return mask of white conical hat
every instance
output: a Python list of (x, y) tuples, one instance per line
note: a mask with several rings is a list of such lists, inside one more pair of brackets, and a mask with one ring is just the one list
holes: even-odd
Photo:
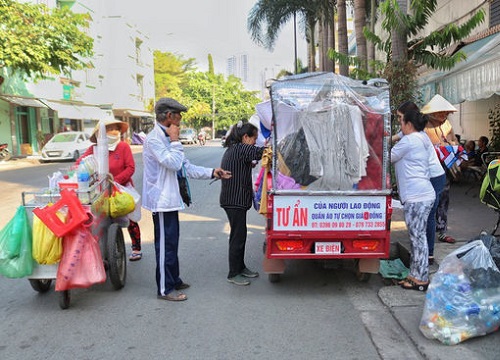
[(456, 112), (458, 111), (453, 105), (440, 95), (436, 94), (423, 108), (422, 106), (421, 112), (424, 114), (429, 114), (439, 112)]

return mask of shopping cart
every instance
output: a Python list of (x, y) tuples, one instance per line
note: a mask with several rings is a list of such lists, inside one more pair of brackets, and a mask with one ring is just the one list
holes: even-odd
[[(106, 178), (97, 182), (86, 191), (75, 190), (85, 210), (92, 215), (93, 221), (90, 227), (92, 234), (99, 242), (105, 268), (113, 289), (118, 290), (124, 287), (126, 278), (126, 256), (123, 232), (119, 223), (115, 223), (109, 215), (109, 203), (108, 199), (111, 193), (111, 184)], [(22, 201), (31, 224), (33, 224), (33, 209), (45, 206), (50, 203), (55, 203), (61, 199), (61, 192), (47, 189), (43, 189), (38, 191), (22, 193)], [(50, 265), (41, 265), (34, 261), (33, 273), (27, 277), (33, 289), (41, 294), (50, 290), (52, 281), (56, 279), (58, 264)], [(63, 309), (68, 309), (70, 302), (70, 290), (60, 291), (59, 305)]]

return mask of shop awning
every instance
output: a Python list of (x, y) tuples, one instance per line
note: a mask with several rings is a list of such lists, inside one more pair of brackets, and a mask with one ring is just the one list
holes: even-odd
[(33, 107), (43, 108), (47, 108), (47, 106), (43, 103), (37, 99), (33, 98), (27, 98), (23, 97), (13, 96), (2, 95), (0, 98), (10, 103), (15, 104), (20, 106)]
[(98, 120), (103, 119), (109, 116), (107, 112), (95, 106), (76, 105), (72, 104), (66, 104), (45, 100), (43, 100), (47, 105), (50, 108), (57, 111), (59, 118), (69, 119), (86, 120)]
[(137, 117), (152, 117), (154, 116), (150, 113), (144, 111), (134, 110), (128, 110), (124, 111), (130, 116)]
[(114, 112), (115, 116), (130, 117), (152, 118), (153, 116), (151, 113), (143, 110), (129, 109), (123, 108), (119, 108), (117, 109), (113, 109), (113, 114)]
[(460, 50), (466, 54), (467, 58), (455, 65), (455, 67), (447, 71), (433, 71), (426, 74), (419, 79), (420, 90), (422, 94), (424, 103), (428, 102), (437, 92), (453, 104), (457, 104), (466, 101), (473, 101), (488, 98), (495, 94), (500, 94), (500, 33), (498, 33), (474, 42), (465, 46)]
[(94, 106), (79, 106), (80, 110), (82, 111), (84, 115), (84, 119), (97, 120), (99, 120), (104, 119), (111, 116), (111, 112), (108, 112), (98, 107)]

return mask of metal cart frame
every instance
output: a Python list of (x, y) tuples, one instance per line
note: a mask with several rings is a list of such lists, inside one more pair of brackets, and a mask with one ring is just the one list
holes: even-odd
[[(109, 215), (109, 203), (108, 199), (112, 191), (111, 184), (106, 178), (97, 182), (86, 191), (76, 191), (85, 210), (91, 213), (94, 218), (93, 223), (90, 228), (92, 234), (99, 242), (105, 268), (109, 279), (114, 290), (118, 290), (124, 287), (126, 279), (126, 253), (123, 233), (120, 224), (114, 222)], [(57, 202), (60, 198), (60, 192), (46, 189), (38, 191), (22, 193), (22, 203), (26, 210), (30, 223), (33, 224), (33, 209)], [(33, 289), (41, 294), (50, 290), (52, 281), (56, 279), (58, 264), (50, 265), (40, 265), (34, 260), (33, 273), (27, 277)], [(67, 309), (70, 304), (70, 290), (60, 291), (59, 305), (63, 309)]]
[[(389, 140), (391, 132), (388, 85), (384, 79), (377, 79), (367, 82), (357, 81), (329, 73), (314, 73), (293, 76), (273, 83), (270, 90), (272, 109), (272, 167), (269, 171), (272, 175), (268, 189), (266, 219), (266, 233), (264, 247), (264, 269), (271, 282), (277, 282), (285, 269), (285, 260), (301, 259), (332, 260), (353, 260), (358, 280), (368, 281), (371, 274), (378, 272), (380, 259), (389, 258), (390, 246), (390, 225), (392, 213), (392, 201), (389, 177), (390, 171)], [(311, 103), (322, 104), (335, 108), (341, 103), (346, 108), (348, 103), (363, 110), (364, 118), (371, 116), (370, 124), (365, 119), (363, 127), (370, 130), (370, 141), (367, 134), (371, 165), (367, 165), (368, 174), (349, 188), (343, 183), (328, 184), (329, 188), (312, 188), (302, 185), (300, 189), (281, 189), (277, 186), (278, 166), (287, 161), (277, 156), (280, 149), (279, 141), (288, 141), (287, 145), (299, 139), (298, 130), (304, 128), (304, 120), (298, 120), (299, 114), (308, 111), (315, 114), (326, 114), (329, 110), (308, 109)], [(308, 159), (304, 144), (291, 146), (294, 156), (290, 163), (303, 170), (304, 159)], [(335, 113), (337, 117), (331, 117), (328, 121), (347, 127), (341, 114)], [(325, 154), (330, 154), (337, 149), (322, 150), (322, 138), (311, 137)], [(319, 178), (342, 171), (340, 167), (321, 174)], [(281, 119), (292, 119), (285, 127), (279, 125)], [(359, 95), (363, 96), (367, 104), (359, 100)], [(329, 137), (328, 132), (317, 136)], [(309, 126), (309, 134), (315, 133)], [(329, 145), (333, 142), (323, 141)], [(286, 139), (290, 135), (297, 136)], [(297, 114), (295, 118), (290, 113)]]

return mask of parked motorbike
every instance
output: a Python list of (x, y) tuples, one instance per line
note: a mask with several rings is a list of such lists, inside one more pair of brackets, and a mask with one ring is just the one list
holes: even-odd
[(8, 144), (4, 143), (5, 144), (0, 144), (0, 161), (7, 161), (11, 158), (11, 154), (8, 148)]

